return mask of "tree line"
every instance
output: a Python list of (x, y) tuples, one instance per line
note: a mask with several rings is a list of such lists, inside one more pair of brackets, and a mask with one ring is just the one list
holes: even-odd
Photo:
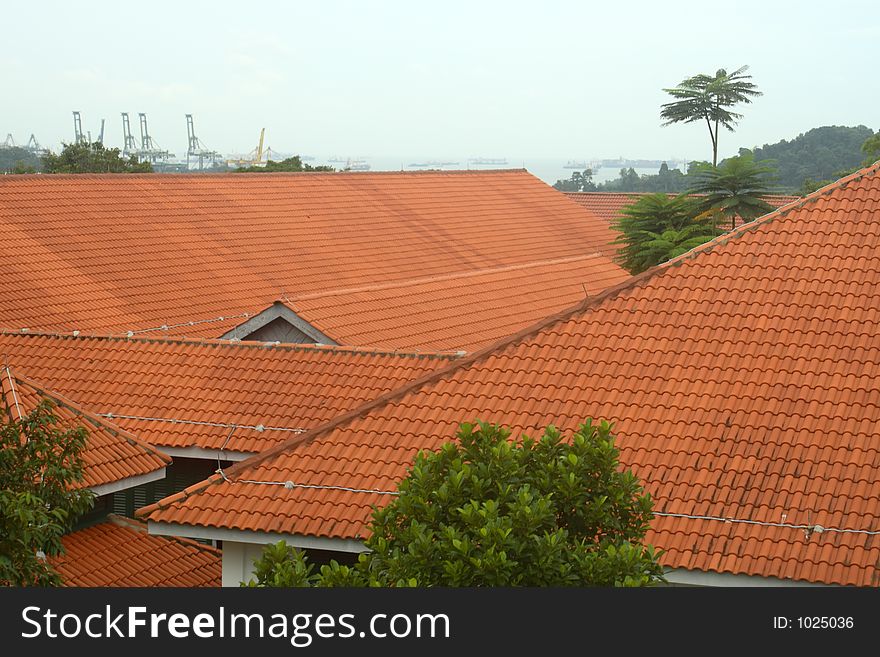
[[(135, 155), (125, 157), (119, 148), (107, 148), (101, 142), (81, 143), (63, 144), (61, 152), (56, 154), (51, 151), (40, 157), (25, 149), (17, 147), (0, 149), (0, 173), (13, 174), (29, 174), (38, 173), (53, 174), (154, 173), (151, 163), (139, 161)], [(253, 166), (230, 170), (234, 172), (257, 173), (284, 172), (335, 171), (332, 166), (313, 166), (302, 162), (300, 155), (278, 161), (269, 160), (264, 166)]]
[[(860, 125), (855, 127), (827, 126), (812, 129), (789, 141), (785, 140), (759, 147), (739, 149), (739, 155), (751, 154), (756, 160), (773, 169), (775, 179), (774, 188), (777, 193), (798, 194), (809, 193), (851, 172), (880, 159), (880, 130), (876, 133), (868, 127)], [(603, 183), (594, 183), (594, 171), (574, 172), (569, 179), (559, 179), (553, 186), (560, 191), (569, 192), (682, 193), (694, 185), (693, 173), (708, 162), (690, 162), (687, 172), (671, 169), (664, 163), (656, 174), (640, 175), (633, 168), (621, 169), (617, 178)]]

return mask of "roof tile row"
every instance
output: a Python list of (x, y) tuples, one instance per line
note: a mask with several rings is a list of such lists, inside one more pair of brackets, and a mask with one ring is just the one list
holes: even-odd
[(219, 550), (187, 539), (149, 535), (143, 523), (111, 515), (107, 521), (65, 535), (62, 540), (65, 553), (52, 559), (53, 565), (62, 577), (65, 586), (72, 587), (219, 587), (221, 583), (221, 554)]
[(82, 453), (83, 465), (83, 480), (76, 486), (92, 488), (120, 482), (126, 479), (150, 474), (162, 470), (171, 462), (170, 458), (111, 422), (95, 415), (57, 393), (47, 390), (32, 380), (19, 376), (10, 366), (0, 370), (0, 418), (7, 420), (19, 420), (31, 413), (41, 401), (48, 400), (52, 405), (52, 413), (57, 420), (54, 426), (59, 429), (67, 430), (82, 427), (87, 431), (86, 446)]
[[(340, 331), (333, 340), (355, 345), (457, 349), (500, 337), (479, 323), (446, 324), (452, 318), (481, 312), (483, 303), (500, 309), (499, 329), (520, 328), (549, 308), (558, 309), (600, 289), (600, 281), (625, 279), (626, 273), (611, 261), (613, 233), (604, 223), (523, 170), (494, 172), (344, 173), (205, 175), (7, 176), (0, 178), (0, 226), (5, 237), (0, 245), (0, 328), (66, 332), (117, 333), (146, 330), (171, 335), (219, 337), (238, 324), (245, 313), (256, 314), (279, 299), (294, 299), (353, 287), (378, 286), (382, 293), (340, 298), (340, 309), (329, 301), (302, 305), (304, 320)], [(603, 258), (573, 267), (557, 263), (554, 276), (548, 276), (548, 262), (602, 253)], [(542, 270), (534, 278), (507, 268), (527, 265)], [(466, 275), (445, 285), (445, 276)], [(380, 322), (385, 309), (394, 320)]]
[[(345, 538), (364, 537), (372, 504), (386, 504), (388, 496), (333, 488), (393, 490), (419, 449), (434, 449), (454, 436), (458, 423), (478, 418), (508, 425), (516, 432), (534, 433), (550, 423), (570, 431), (587, 416), (614, 421), (623, 464), (632, 468), (655, 498), (657, 516), (648, 539), (665, 551), (666, 566), (838, 584), (877, 585), (880, 559), (880, 495), (880, 386), (876, 384), (880, 350), (880, 296), (871, 292), (880, 282), (880, 163), (622, 284), (458, 362), (227, 470), (228, 483), (217, 476), (141, 511), (150, 521)], [(246, 482), (294, 482), (292, 487)]]
[[(265, 346), (261, 344), (198, 340), (95, 337), (0, 333), (0, 348), (16, 372), (25, 372), (33, 379), (103, 417), (111, 414), (113, 423), (157, 447), (223, 449), (235, 452), (256, 453), (325, 422), (350, 409), (449, 363), (456, 355), (300, 345)], [(238, 425), (230, 437), (231, 424)]]

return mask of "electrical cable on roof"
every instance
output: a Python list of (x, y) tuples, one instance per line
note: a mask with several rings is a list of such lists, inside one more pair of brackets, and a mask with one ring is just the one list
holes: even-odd
[(19, 403), (17, 393), (14, 381), (11, 375), (11, 371), (7, 363), (5, 367), (6, 372), (9, 382), (12, 394), (15, 407), (17, 412), (19, 416), (19, 420), (23, 420), (23, 415)]
[(171, 325), (164, 325), (156, 327), (126, 331), (125, 335), (128, 337), (143, 333), (159, 331), (167, 331), (172, 329), (208, 323), (212, 323), (232, 319), (249, 318), (252, 313), (247, 312), (235, 315), (222, 316), (215, 318), (199, 320), (193, 320)]
[(277, 481), (237, 480), (230, 480), (223, 478), (230, 483), (246, 483), (251, 484), (274, 485), (282, 486), (288, 490), (296, 488), (311, 489), (334, 490), (357, 493), (364, 493), (397, 496), (401, 494), (397, 491), (387, 491), (376, 489), (361, 489), (330, 485), (304, 484), (297, 484), (292, 481)]
[(880, 530), (845, 529), (841, 528), (831, 528), (818, 525), (799, 525), (788, 523), (779, 523), (712, 516), (705, 516), (685, 514), (658, 512), (653, 512), (655, 516), (691, 519), (697, 520), (718, 521), (727, 523), (742, 524), (803, 530), (810, 533), (822, 533), (826, 532), (839, 533), (846, 533), (870, 535), (880, 535)]
[(236, 425), (232, 425), (226, 439), (220, 449), (218, 454), (217, 461), (218, 466), (217, 470), (225, 482), (230, 483), (230, 480), (226, 476), (223, 470), (221, 463), (221, 456), (225, 448), (232, 436), (236, 428)]
[(159, 417), (140, 416), (111, 413), (95, 413), (95, 415), (108, 419), (118, 419), (157, 422), (164, 422), (174, 424), (181, 424), (199, 426), (206, 426), (220, 428), (239, 428), (251, 430), (259, 432), (269, 431), (288, 432), (298, 434), (306, 433), (309, 429), (301, 428), (266, 426), (262, 424), (252, 425), (248, 425), (237, 423), (230, 423)]

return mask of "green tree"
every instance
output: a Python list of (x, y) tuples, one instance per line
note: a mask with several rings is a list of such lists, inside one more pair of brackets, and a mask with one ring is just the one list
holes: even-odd
[(254, 166), (235, 169), (234, 172), (239, 173), (258, 173), (281, 172), (313, 172), (322, 171), (331, 172), (336, 170), (332, 167), (324, 165), (318, 166), (313, 166), (306, 163), (303, 163), (300, 156), (295, 156), (279, 161), (269, 160), (265, 166)]
[(446, 443), (438, 452), (420, 453), (406, 478), (399, 484), (399, 495), (389, 505), (374, 511), (367, 548), (353, 567), (332, 562), (313, 574), (302, 555), (282, 544), (271, 547), (255, 562), (257, 578), (251, 585), (391, 586), (644, 586), (663, 579), (654, 549), (641, 545), (652, 517), (652, 501), (632, 472), (621, 470), (610, 424), (587, 421), (566, 441), (558, 430), (549, 426), (538, 440), (525, 437), (513, 443), (508, 430), (488, 423), (462, 424), (455, 442)]
[(861, 125), (856, 127), (838, 126), (825, 126), (812, 129), (791, 140), (785, 140), (749, 149), (740, 149), (738, 154), (752, 153), (757, 161), (772, 161), (777, 169), (777, 182), (780, 188), (787, 191), (802, 191), (806, 181), (823, 181), (812, 185), (822, 186), (862, 166), (864, 158), (871, 155), (863, 150), (864, 143), (875, 135), (870, 128)]
[(0, 430), (0, 583), (16, 586), (52, 586), (61, 584), (61, 578), (45, 558), (62, 553), (61, 538), (72, 526), (78, 516), (90, 509), (93, 503), (93, 494), (87, 489), (74, 487), (83, 477), (82, 452), (85, 446), (87, 433), (84, 428), (64, 429), (59, 427), (50, 402), (44, 401), (24, 418), (4, 418)]
[(621, 215), (611, 226), (621, 234), (614, 242), (621, 246), (617, 259), (620, 265), (631, 273), (636, 274), (679, 255), (723, 233), (715, 226), (713, 215), (698, 216), (697, 201), (685, 194), (672, 197), (662, 193), (644, 195), (634, 203), (622, 209)]
[(866, 166), (872, 164), (877, 160), (880, 159), (880, 131), (867, 139), (862, 145), (861, 150), (867, 157), (865, 164)]
[(596, 191), (597, 187), (593, 182), (593, 173), (592, 169), (588, 168), (582, 172), (574, 171), (569, 180), (559, 180), (554, 184), (554, 188), (564, 192), (583, 192)]
[(696, 180), (689, 191), (694, 194), (703, 195), (697, 200), (699, 212), (717, 213), (718, 217), (716, 223), (729, 222), (731, 230), (736, 227), (736, 221), (749, 222), (773, 210), (773, 206), (766, 202), (765, 198), (772, 193), (772, 175), (775, 169), (766, 163), (755, 162), (754, 157), (750, 152), (724, 160), (719, 167), (702, 167), (696, 171)]
[(663, 192), (670, 193), (682, 193), (688, 186), (688, 175), (677, 169), (670, 169), (664, 161), (656, 175), (639, 175), (633, 168), (621, 169), (618, 178), (601, 184), (597, 186), (597, 191), (606, 192), (619, 192), (630, 193), (634, 192), (649, 193)]
[(151, 164), (147, 162), (139, 162), (135, 156), (124, 158), (118, 148), (106, 148), (99, 142), (85, 143), (63, 144), (63, 148), (60, 154), (49, 153), (43, 157), (43, 172), (53, 174), (108, 173), (149, 173), (153, 171)]
[(22, 161), (15, 162), (15, 164), (11, 172), (13, 174), (33, 174), (38, 172), (35, 166), (29, 165)]
[(40, 165), (40, 159), (31, 152), (24, 148), (15, 146), (13, 147), (0, 147), (0, 173), (34, 173)]
[(744, 66), (729, 74), (725, 69), (719, 69), (715, 75), (699, 74), (686, 79), (673, 88), (663, 89), (675, 99), (661, 106), (661, 117), (664, 121), (663, 125), (706, 121), (712, 145), (713, 159), (713, 166), (717, 165), (718, 157), (719, 131), (721, 126), (732, 132), (735, 125), (742, 115), (733, 111), (733, 107), (741, 103), (751, 103), (753, 97), (763, 95), (750, 80), (752, 76), (745, 74), (749, 66)]

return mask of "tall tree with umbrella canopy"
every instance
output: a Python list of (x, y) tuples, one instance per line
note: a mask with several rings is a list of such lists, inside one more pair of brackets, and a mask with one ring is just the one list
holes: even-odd
[(720, 68), (714, 75), (700, 74), (685, 79), (675, 87), (663, 90), (675, 99), (661, 106), (661, 117), (664, 121), (663, 125), (697, 122), (705, 120), (710, 134), (713, 153), (713, 166), (717, 165), (719, 134), (720, 126), (733, 132), (735, 123), (743, 116), (733, 111), (733, 107), (740, 103), (752, 103), (752, 98), (763, 95), (751, 81), (751, 75), (745, 74), (749, 66), (744, 66), (730, 73)]

